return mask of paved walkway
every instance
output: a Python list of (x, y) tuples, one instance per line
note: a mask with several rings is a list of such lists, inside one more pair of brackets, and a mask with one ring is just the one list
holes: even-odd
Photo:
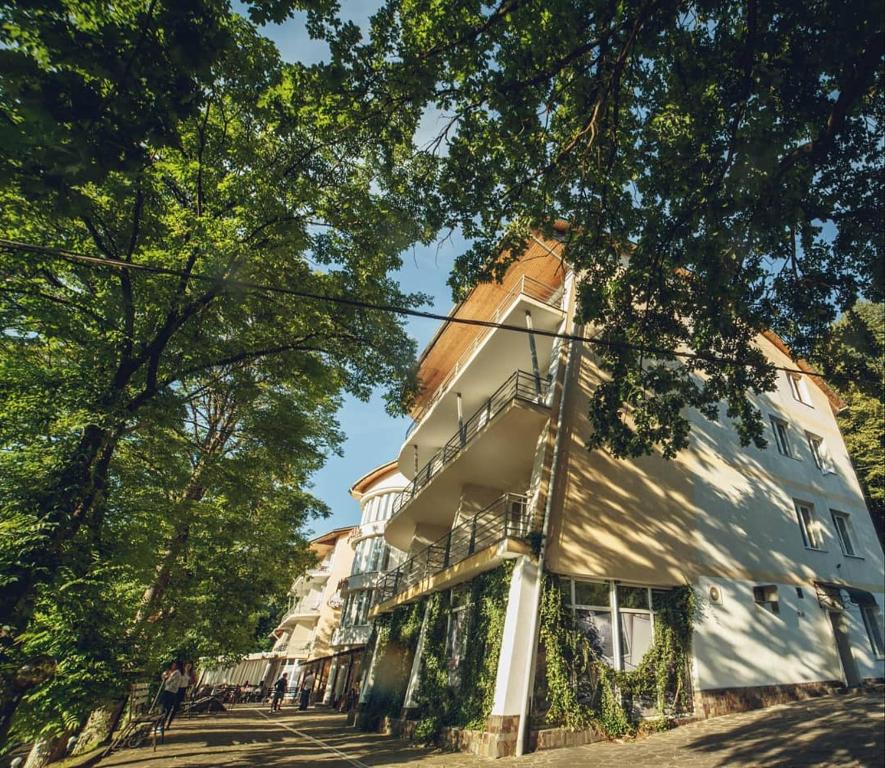
[(221, 715), (180, 721), (167, 736), (167, 742), (152, 753), (150, 747), (121, 752), (100, 763), (100, 767), (175, 768), (377, 768), (384, 766), (418, 766), (422, 768), (482, 768), (514, 766), (530, 768), (610, 768), (667, 768), (674, 767), (723, 768), (829, 766), (881, 767), (885, 762), (885, 737), (881, 694), (827, 697), (703, 721), (635, 741), (620, 743), (603, 743), (536, 753), (519, 759), (490, 760), (420, 748), (390, 737), (363, 733), (346, 726), (342, 715), (320, 711), (298, 712), (293, 709), (271, 716), (264, 710), (242, 707)]

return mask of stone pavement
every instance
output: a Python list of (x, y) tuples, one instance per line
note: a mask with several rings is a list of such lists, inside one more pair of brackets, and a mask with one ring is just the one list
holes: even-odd
[(536, 753), (527, 756), (496, 761), (420, 748), (386, 736), (362, 733), (346, 726), (342, 715), (321, 711), (297, 712), (292, 708), (275, 715), (245, 705), (217, 716), (178, 721), (164, 743), (153, 753), (149, 747), (120, 752), (101, 762), (99, 768), (130, 766), (134, 768), (299, 768), (379, 768), (383, 766), (417, 766), (421, 768), (541, 768), (623, 768), (667, 768), (674, 767), (723, 768), (829, 766), (881, 767), (885, 762), (885, 737), (882, 694), (826, 697), (698, 722), (638, 740), (621, 743), (602, 743)]

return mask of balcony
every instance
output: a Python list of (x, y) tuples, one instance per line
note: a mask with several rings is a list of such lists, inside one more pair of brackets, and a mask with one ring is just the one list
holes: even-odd
[(313, 600), (301, 600), (297, 602), (283, 614), (279, 626), (283, 627), (296, 622), (300, 619), (313, 618), (319, 617), (321, 604), (321, 599), (318, 598)]
[[(450, 425), (456, 419), (459, 397), (464, 414), (477, 409), (488, 395), (488, 381), (499, 380), (502, 370), (532, 369), (532, 356), (529, 338), (526, 334), (496, 327), (445, 326), (430, 347), (430, 359), (422, 359), (421, 377), (426, 390), (420, 397), (412, 413), (413, 422), (398, 459), (399, 469), (407, 477), (411, 478), (415, 468), (415, 447), (420, 464), (427, 462), (430, 452), (447, 438)], [(472, 315), (473, 319), (526, 328), (526, 314), (531, 314), (534, 329), (547, 332), (557, 331), (564, 315), (561, 305), (562, 288), (545, 284), (523, 275), (491, 313), (481, 309)], [(535, 349), (541, 370), (547, 372), (554, 339), (547, 336), (534, 335)]]
[(371, 634), (372, 624), (364, 624), (354, 626), (338, 627), (333, 634), (330, 645), (333, 647), (359, 645), (366, 645)]
[(413, 479), (396, 500), (384, 534), (387, 541), (399, 550), (410, 551), (418, 527), (437, 532), (435, 536), (427, 536), (424, 541), (431, 540), (450, 527), (457, 511), (457, 500), (464, 485), (471, 483), (504, 489), (527, 487), (530, 478), (538, 436), (549, 415), (547, 399), (549, 384), (546, 378), (537, 379), (525, 371), (516, 371), (506, 380), (416, 474)]
[(525, 495), (506, 493), (470, 518), (462, 521), (441, 538), (420, 551), (396, 568), (383, 574), (374, 593), (370, 618), (388, 612), (399, 605), (412, 601), (429, 592), (452, 587), (496, 566), (505, 559), (532, 551), (528, 543), (533, 530), (529, 506)]

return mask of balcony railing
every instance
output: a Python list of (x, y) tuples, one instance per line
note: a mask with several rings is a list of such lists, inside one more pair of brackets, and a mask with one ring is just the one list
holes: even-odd
[(298, 615), (311, 615), (320, 613), (321, 599), (318, 598), (310, 601), (302, 600), (297, 602), (285, 612), (280, 620), (280, 624), (284, 623), (289, 619)]
[(422, 580), (462, 561), (474, 554), (507, 538), (527, 538), (530, 533), (531, 522), (525, 495), (508, 493), (502, 496), (473, 516), (464, 520), (450, 530), (446, 535), (417, 553), (395, 569), (385, 572), (380, 579), (373, 595), (372, 606), (390, 599), (403, 592)]
[(416, 474), (412, 481), (393, 502), (391, 518), (397, 514), (450, 462), (462, 451), (493, 418), (515, 400), (537, 403), (542, 403), (549, 389), (549, 379), (545, 377), (538, 377), (523, 371), (515, 371), (464, 424), (459, 430)]
[[(563, 284), (556, 288), (524, 275), (520, 279), (498, 304), (493, 314), (488, 320), (493, 323), (499, 323), (513, 303), (521, 294), (559, 310), (563, 292)], [(443, 381), (439, 384), (431, 397), (417, 410), (407, 431), (407, 436), (416, 427), (447, 390), (452, 381), (456, 378), (476, 349), (492, 331), (492, 327), (485, 327), (478, 334), (471, 344), (465, 349)]]

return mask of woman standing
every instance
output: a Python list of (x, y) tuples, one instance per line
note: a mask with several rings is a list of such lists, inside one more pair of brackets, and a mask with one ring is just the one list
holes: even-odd
[(178, 700), (178, 693), (182, 678), (182, 674), (180, 670), (180, 665), (177, 661), (173, 661), (162, 676), (160, 705), (164, 714), (164, 730), (170, 726), (175, 711)]

